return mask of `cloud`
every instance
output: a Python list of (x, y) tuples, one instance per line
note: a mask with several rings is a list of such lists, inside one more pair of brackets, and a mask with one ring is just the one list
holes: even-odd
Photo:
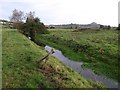
[(0, 3), (1, 3), (2, 13), (2, 17), (0, 17), (1, 18), (8, 18), (13, 9), (15, 9), (15, 8), (25, 12), (34, 11), (36, 12), (36, 16), (40, 17), (41, 21), (45, 23), (46, 24), (54, 24), (71, 23), (88, 23), (95, 22), (108, 25), (109, 24), (114, 26), (114, 25), (116, 26), (118, 22), (118, 0), (26, 0), (22, 1), (18, 0), (1, 0)]
[(120, 25), (120, 2), (119, 0), (118, 7), (118, 22)]

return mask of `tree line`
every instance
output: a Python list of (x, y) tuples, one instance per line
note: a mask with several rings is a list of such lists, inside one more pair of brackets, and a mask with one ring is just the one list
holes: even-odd
[(17, 29), (22, 33), (28, 37), (31, 37), (31, 40), (34, 41), (34, 38), (37, 33), (42, 33), (40, 34), (47, 33), (48, 32), (44, 24), (45, 23), (42, 23), (38, 17), (35, 17), (35, 12), (31, 12), (31, 11), (25, 15), (24, 12), (16, 9), (14, 9), (11, 16), (9, 17), (11, 22), (13, 22), (12, 27), (12, 28)]

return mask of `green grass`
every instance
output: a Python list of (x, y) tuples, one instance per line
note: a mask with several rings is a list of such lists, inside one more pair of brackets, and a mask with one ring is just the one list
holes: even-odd
[(3, 48), (2, 46), (3, 54), (2, 52), (3, 71), (2, 70), (3, 74), (2, 76), (3, 80), (3, 88), (18, 88), (20, 87), (25, 88), (27, 87), (32, 88), (36, 87), (42, 82), (44, 83), (46, 87), (50, 87), (50, 82), (46, 80), (43, 74), (38, 72), (37, 69), (37, 65), (36, 60), (37, 60), (43, 56), (43, 54), (46, 54), (44, 50), (33, 43), (31, 41), (27, 40), (27, 38), (21, 34), (14, 30), (3, 30), (3, 36), (2, 40)]
[(84, 63), (84, 65), (82, 66), (93, 69), (95, 73), (102, 75), (104, 75), (117, 81), (120, 82), (120, 80), (118, 80), (118, 44), (118, 31), (114, 30), (99, 30), (101, 31), (95, 30), (88, 30), (76, 32), (72, 29), (68, 30), (69, 29), (64, 30), (60, 29), (61, 30), (53, 29), (49, 29), (50, 33), (45, 35), (39, 35), (39, 33), (36, 37), (36, 41), (38, 41), (43, 42), (43, 43), (54, 47), (61, 50), (64, 54), (64, 55), (73, 60), (78, 61), (83, 61)]
[(99, 82), (88, 81), (76, 72), (72, 70), (66, 66), (61, 62), (55, 58), (53, 57), (51, 57), (47, 63), (41, 67), (43, 63), (42, 61), (40, 64), (38, 62), (43, 56), (47, 54), (43, 47), (38, 46), (34, 43), (32, 42), (23, 35), (16, 30), (10, 29), (3, 29), (2, 36), (2, 65), (3, 69), (2, 74), (2, 87), (5, 88), (38, 88), (38, 86), (46, 88), (61, 87), (68, 88), (66, 87), (73, 88), (71, 87), (78, 88), (101, 88), (105, 87), (103, 85), (98, 83)]

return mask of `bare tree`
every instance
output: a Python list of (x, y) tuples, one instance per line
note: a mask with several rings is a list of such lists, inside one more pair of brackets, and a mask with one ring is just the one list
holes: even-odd
[(24, 18), (24, 12), (22, 11), (20, 11), (16, 9), (14, 9), (12, 15), (8, 18), (10, 18), (10, 21), (15, 22), (22, 22), (22, 21)]
[(35, 12), (31, 12), (31, 11), (28, 13), (26, 13), (26, 17), (30, 19), (34, 19), (35, 15)]

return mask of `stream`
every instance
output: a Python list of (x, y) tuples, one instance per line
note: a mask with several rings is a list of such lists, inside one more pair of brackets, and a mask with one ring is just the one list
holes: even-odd
[[(53, 54), (52, 55), (57, 58), (57, 59), (61, 61), (66, 65), (70, 67), (72, 69), (77, 72), (85, 78), (89, 80), (91, 80), (103, 83), (105, 85), (109, 88), (118, 88), (118, 83), (114, 81), (111, 79), (109, 79), (103, 76), (95, 74), (92, 70), (86, 68), (82, 68), (82, 66), (80, 66), (84, 63), (83, 62), (79, 62), (71, 60), (64, 56), (60, 50), (55, 49), (55, 53)], [(46, 45), (45, 47), (45, 51), (46, 49), (49, 53), (51, 51), (52, 47)]]

